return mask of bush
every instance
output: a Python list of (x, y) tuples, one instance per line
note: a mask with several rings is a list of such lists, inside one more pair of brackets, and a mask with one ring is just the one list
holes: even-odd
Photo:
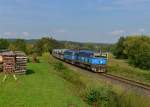
[(90, 89), (87, 93), (86, 98), (87, 103), (91, 105), (95, 104), (96, 103), (97, 105), (99, 97), (100, 96), (100, 92), (98, 90), (94, 89)]
[(126, 40), (126, 38), (122, 37), (120, 37), (120, 38), (115, 46), (115, 50), (114, 48), (113, 53), (116, 57), (117, 58), (121, 58), (119, 59), (123, 58), (127, 58), (127, 55), (123, 53), (125, 52), (123, 52), (125, 48), (124, 43)]
[(56, 40), (52, 38), (46, 37), (44, 37), (36, 41), (35, 45), (34, 43), (34, 49), (36, 53), (37, 51), (37, 54), (41, 56), (44, 52), (49, 52), (56, 48), (59, 48), (61, 46), (59, 42)]
[(114, 93), (110, 87), (105, 87), (93, 88), (94, 87), (90, 88), (86, 91), (85, 98), (86, 102), (90, 105), (92, 105), (96, 107), (100, 107), (98, 106), (105, 107), (120, 107), (120, 101), (116, 93)]
[(150, 37), (142, 36), (136, 36), (134, 37), (128, 37), (126, 41), (125, 40), (124, 44), (126, 47), (124, 51), (126, 53), (127, 53), (129, 61), (129, 63), (134, 65), (143, 69), (150, 69), (150, 60), (149, 62), (150, 58)]
[(54, 64), (54, 68), (55, 70), (60, 72), (64, 70), (65, 68), (64, 64), (60, 62), (55, 62)]
[(7, 49), (8, 49), (9, 45), (9, 44), (8, 40), (4, 39), (0, 39), (0, 49), (3, 49), (1, 50), (5, 49), (4, 50)]
[(116, 45), (116, 49), (114, 50), (114, 54), (116, 57), (117, 58), (128, 58), (130, 64), (143, 69), (150, 69), (150, 60), (149, 62), (150, 58), (150, 37), (146, 36), (130, 36), (125, 38), (121, 37)]
[(36, 53), (35, 52), (32, 56), (32, 62), (35, 63), (39, 63), (40, 62), (38, 57)]

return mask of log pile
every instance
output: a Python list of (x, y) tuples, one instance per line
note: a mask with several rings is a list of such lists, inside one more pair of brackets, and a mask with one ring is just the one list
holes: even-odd
[(27, 63), (27, 55), (26, 57), (25, 53), (19, 51), (15, 51), (16, 59), (16, 68), (15, 73), (18, 74), (25, 74), (26, 73)]
[(3, 70), (3, 63), (2, 60), (3, 62), (2, 56), (0, 53), (0, 72), (4, 71)]
[(4, 64), (0, 63), (0, 72), (4, 71), (3, 70), (3, 65)]
[(15, 54), (11, 51), (7, 52), (3, 52), (2, 54), (3, 60), (3, 71), (6, 73), (11, 73), (15, 72)]
[(6, 52), (2, 51), (4, 52), (0, 52), (0, 71), (4, 71), (6, 73), (11, 73), (20, 74), (24, 74), (26, 73), (27, 61), (27, 55), (26, 57), (25, 53), (18, 51), (13, 52), (11, 51), (4, 51)]

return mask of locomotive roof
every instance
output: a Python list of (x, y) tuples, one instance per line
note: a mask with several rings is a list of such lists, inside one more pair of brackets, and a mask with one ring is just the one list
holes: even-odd
[(81, 50), (78, 52), (90, 53), (94, 53), (94, 51), (90, 50)]
[(64, 51), (66, 52), (78, 52), (78, 50), (70, 49), (68, 50)]

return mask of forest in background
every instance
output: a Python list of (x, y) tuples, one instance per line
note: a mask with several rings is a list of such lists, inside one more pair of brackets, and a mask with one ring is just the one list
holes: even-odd
[(114, 44), (100, 43), (85, 43), (69, 41), (59, 41), (51, 37), (44, 37), (40, 39), (29, 39), (31, 40), (23, 39), (0, 39), (0, 50), (10, 49), (11, 50), (16, 51), (18, 50), (23, 51), (27, 54), (29, 55), (35, 53), (39, 54), (37, 55), (42, 55), (42, 53), (46, 52), (51, 51), (56, 48), (60, 48), (64, 49), (62, 48), (69, 49), (87, 49), (99, 51), (100, 50), (107, 51), (111, 51), (111, 49), (113, 45)]
[(75, 49), (87, 49), (94, 50), (98, 51), (101, 50), (104, 52), (108, 52), (113, 53), (114, 56), (119, 59), (128, 59), (128, 63), (134, 66), (144, 69), (150, 69), (150, 38), (149, 36), (139, 35), (131, 35), (133, 36), (121, 37), (120, 38), (117, 43), (112, 44), (102, 43), (84, 43), (68, 41), (58, 41), (51, 37), (44, 37), (40, 39), (32, 39), (28, 40), (24, 39), (0, 39), (0, 50), (6, 50), (6, 49), (14, 51), (23, 51), (28, 55), (32, 55), (34, 54), (41, 55), (45, 52), (50, 52), (54, 49), (56, 48)]

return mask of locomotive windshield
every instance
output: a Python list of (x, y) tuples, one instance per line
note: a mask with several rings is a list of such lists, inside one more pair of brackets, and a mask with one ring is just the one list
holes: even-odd
[(107, 58), (108, 54), (107, 56), (107, 53), (94, 53), (94, 57), (98, 57)]

